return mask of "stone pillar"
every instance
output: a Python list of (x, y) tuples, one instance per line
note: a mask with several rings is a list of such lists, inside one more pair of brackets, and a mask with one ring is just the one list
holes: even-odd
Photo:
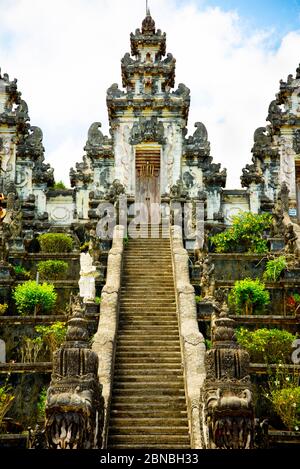
[(6, 363), (6, 346), (5, 342), (1, 339), (0, 340), (0, 363)]

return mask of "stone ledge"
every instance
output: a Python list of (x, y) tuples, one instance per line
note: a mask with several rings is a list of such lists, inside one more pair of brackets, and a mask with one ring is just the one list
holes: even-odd
[(0, 363), (0, 374), (15, 373), (52, 373), (52, 362), (37, 362), (33, 363)]
[(49, 324), (54, 323), (58, 321), (63, 322), (67, 321), (68, 317), (65, 315), (66, 316), (60, 315), (52, 315), (50, 316), (0, 316), (0, 326), (4, 325), (8, 325), (31, 324)]
[[(250, 363), (249, 368), (249, 373), (252, 374), (268, 374), (269, 370), (269, 369), (276, 370), (277, 365), (275, 364), (268, 365), (259, 363)], [(300, 365), (285, 365), (285, 368), (289, 369), (289, 370), (297, 372), (300, 376)]]
[[(259, 323), (266, 324), (288, 324), (295, 325), (300, 324), (300, 316), (296, 317), (291, 315), (291, 316), (285, 315), (287, 316), (277, 315), (253, 315), (249, 316), (241, 315), (235, 316), (237, 315), (230, 315), (229, 317), (233, 319), (238, 323), (247, 324), (255, 324)], [(198, 321), (211, 321), (211, 315), (202, 315), (198, 313)]]

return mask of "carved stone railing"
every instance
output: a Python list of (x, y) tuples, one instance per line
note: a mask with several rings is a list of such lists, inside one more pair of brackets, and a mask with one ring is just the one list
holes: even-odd
[(99, 382), (103, 385), (102, 394), (104, 401), (104, 419), (103, 442), (103, 448), (106, 448), (108, 425), (112, 387), (115, 356), (116, 342), (118, 326), (119, 304), (119, 297), (121, 285), (121, 279), (123, 255), (123, 250), (124, 226), (116, 226), (114, 230), (112, 247), (109, 252), (107, 264), (107, 277), (105, 286), (103, 288), (101, 296), (100, 317), (97, 333), (95, 335), (92, 349), (98, 354), (99, 360), (99, 365), (98, 372)]
[(205, 368), (204, 364), (205, 350), (204, 338), (199, 331), (197, 320), (197, 312), (195, 298), (195, 292), (189, 278), (188, 255), (187, 251), (183, 248), (182, 231), (179, 226), (171, 226), (171, 246), (177, 308), (184, 372), (186, 394), (191, 442), (192, 449), (203, 449), (203, 443), (200, 422), (201, 417), (200, 412), (200, 393), (205, 377)]

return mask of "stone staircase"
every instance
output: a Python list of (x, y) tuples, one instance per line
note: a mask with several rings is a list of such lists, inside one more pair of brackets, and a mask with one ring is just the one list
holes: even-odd
[(130, 239), (125, 251), (120, 304), (120, 315), (116, 354), (115, 369), (108, 436), (108, 448), (161, 448), (184, 449), (190, 448), (190, 442), (180, 347), (178, 324), (176, 312), (175, 296), (169, 239)]

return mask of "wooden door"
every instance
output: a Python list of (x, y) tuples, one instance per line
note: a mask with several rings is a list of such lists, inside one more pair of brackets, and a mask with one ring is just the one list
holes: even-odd
[(140, 213), (142, 223), (160, 223), (158, 218), (159, 214), (160, 194), (160, 147), (137, 148), (136, 149), (136, 202), (142, 206)]

